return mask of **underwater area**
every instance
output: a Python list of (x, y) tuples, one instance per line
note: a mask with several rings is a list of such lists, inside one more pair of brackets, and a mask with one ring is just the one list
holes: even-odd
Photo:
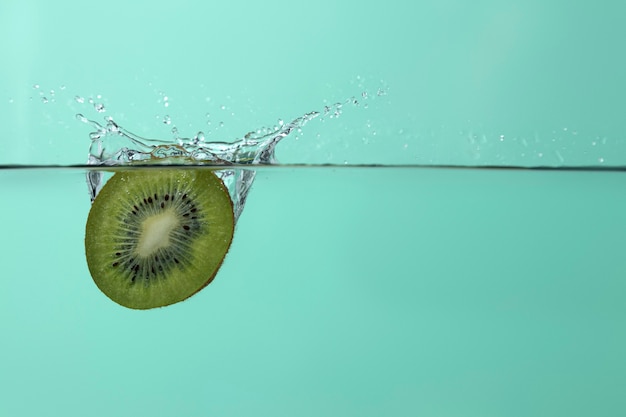
[[(618, 53), (626, 33), (622, 20), (626, 6), (594, 3), (493, 1), (357, 2), (196, 2), (129, 4), (116, 0), (97, 7), (72, 0), (54, 3), (6, 1), (0, 5), (0, 110), (2, 125), (0, 163), (0, 416), (132, 416), (136, 415), (303, 416), (611, 416), (626, 413), (626, 259), (623, 255), (626, 223), (626, 103), (626, 57)], [(161, 175), (180, 188), (137, 197), (132, 179)], [(180, 296), (164, 284), (193, 275), (187, 268), (200, 270), (203, 281)], [(140, 235), (132, 256), (154, 249), (162, 259), (142, 263), (123, 253), (134, 233)], [(205, 204), (199, 177), (213, 185)], [(192, 239), (217, 232), (227, 236), (201, 242)], [(216, 245), (227, 251), (223, 260), (210, 250)], [(194, 253), (169, 246), (180, 241)], [(150, 237), (168, 232), (168, 243)]]

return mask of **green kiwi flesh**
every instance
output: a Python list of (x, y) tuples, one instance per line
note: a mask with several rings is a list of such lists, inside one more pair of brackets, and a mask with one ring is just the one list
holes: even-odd
[(104, 294), (120, 305), (134, 309), (147, 309), (169, 305), (185, 300), (206, 286), (213, 280), (227, 253), (234, 234), (234, 218), (232, 202), (224, 184), (212, 171), (197, 169), (135, 169), (115, 173), (103, 187), (92, 204), (86, 225), (85, 246), (88, 268), (95, 283)]

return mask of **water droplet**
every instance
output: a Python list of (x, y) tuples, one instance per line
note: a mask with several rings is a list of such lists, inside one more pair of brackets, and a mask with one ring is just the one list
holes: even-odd
[(53, 96), (55, 95), (55, 90), (51, 89), (50, 91), (50, 95)]
[(40, 85), (38, 84), (34, 84), (33, 87), (33, 89), (39, 89), (40, 87)]
[(600, 163), (604, 163), (605, 161), (606, 160), (602, 157), (600, 157), (599, 159), (598, 157), (598, 162)]
[(85, 100), (83, 97), (79, 96), (75, 96), (74, 99), (77, 103), (83, 104)]
[(226, 108), (226, 106), (225, 105), (221, 105), (220, 108), (221, 110), (225, 110)]
[(500, 135), (499, 139), (501, 142), (505, 140), (505, 136), (504, 135)]
[(65, 90), (66, 88), (66, 86), (65, 85), (61, 85), (60, 88), (60, 90)]
[(94, 103), (94, 108), (97, 112), (102, 113), (106, 111), (105, 106), (101, 103)]
[(363, 99), (368, 99), (368, 95), (367, 91), (363, 91), (361, 95), (362, 95)]
[(224, 126), (224, 122), (222, 121), (219, 122), (219, 127), (223, 127)]
[(163, 118), (163, 123), (168, 125), (171, 124), (171, 117), (169, 115), (165, 115)]
[(8, 102), (11, 103), (15, 102), (14, 101), (14, 99), (13, 98), (9, 98)]
[(282, 119), (278, 119), (278, 122), (279, 126), (283, 126), (284, 125), (284, 121)]
[(44, 104), (48, 103), (48, 99), (46, 97), (42, 97), (41, 99)]
[(562, 164), (564, 163), (564, 159), (560, 152), (557, 150), (556, 149), (555, 154), (560, 164)]

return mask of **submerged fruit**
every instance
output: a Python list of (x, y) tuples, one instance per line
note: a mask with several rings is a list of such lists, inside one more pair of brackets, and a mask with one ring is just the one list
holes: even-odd
[(186, 299), (210, 283), (224, 260), (232, 240), (234, 229), (233, 207), (228, 191), (220, 179), (211, 170), (191, 169), (135, 169), (116, 173), (104, 186), (94, 201), (87, 220), (85, 241), (86, 259), (92, 278), (101, 291), (114, 301), (129, 308), (144, 309), (166, 306)]

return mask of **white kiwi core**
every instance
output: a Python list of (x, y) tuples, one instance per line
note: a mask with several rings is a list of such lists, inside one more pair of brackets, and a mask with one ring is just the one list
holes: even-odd
[(179, 221), (174, 210), (171, 209), (164, 212), (146, 218), (142, 223), (141, 228), (142, 228), (141, 235), (136, 248), (136, 253), (141, 257), (148, 257), (155, 253), (158, 249), (168, 247), (170, 243), (170, 234), (179, 225)]

